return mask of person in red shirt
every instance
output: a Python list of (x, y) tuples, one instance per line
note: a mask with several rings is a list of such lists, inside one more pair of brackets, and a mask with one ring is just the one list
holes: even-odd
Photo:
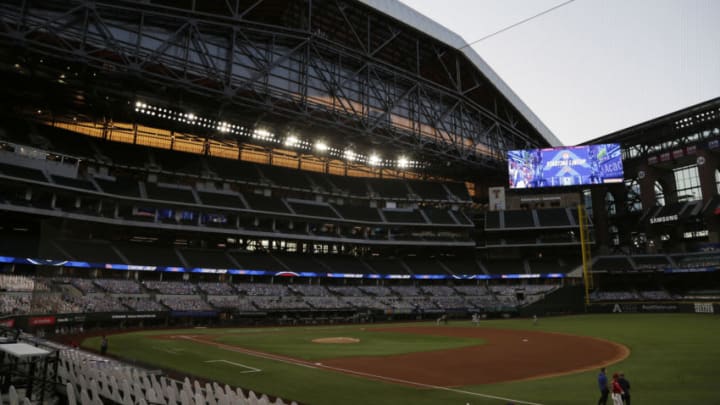
[(611, 397), (613, 401), (613, 405), (623, 405), (623, 401), (622, 396), (624, 392), (622, 387), (619, 382), (619, 374), (614, 372), (613, 379), (611, 385), (612, 386), (611, 391), (612, 392)]

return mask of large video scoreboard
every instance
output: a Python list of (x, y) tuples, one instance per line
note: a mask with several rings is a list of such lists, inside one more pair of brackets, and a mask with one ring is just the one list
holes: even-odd
[(593, 145), (564, 147), (541, 149), (515, 150), (508, 151), (508, 165), (509, 185), (511, 189), (573, 186), (623, 182), (623, 170), (621, 149), (619, 144), (599, 144)]

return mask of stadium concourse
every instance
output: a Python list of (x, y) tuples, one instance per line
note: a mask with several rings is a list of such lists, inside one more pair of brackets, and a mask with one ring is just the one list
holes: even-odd
[(122, 328), (164, 328), (172, 326), (306, 325), (448, 318), (542, 316), (590, 311), (667, 311), (714, 312), (720, 297), (719, 197), (720, 99), (707, 101), (575, 147), (564, 147), (488, 65), (454, 33), (396, 1), (357, 0), (182, 2), (147, 0), (53, 2), (30, 0), (0, 3), (0, 74), (4, 78), (0, 106), (0, 310), (5, 342), (36, 344), (44, 353), (11, 352), (34, 359), (18, 369), (7, 355), (1, 362), (7, 372), (0, 389), (14, 404), (24, 394), (33, 403), (57, 395), (79, 403), (269, 403), (269, 397), (233, 387), (177, 381), (74, 349), (83, 333), (100, 334)]

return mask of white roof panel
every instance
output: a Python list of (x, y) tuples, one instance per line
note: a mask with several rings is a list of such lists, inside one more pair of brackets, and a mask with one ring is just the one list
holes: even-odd
[(471, 47), (464, 47), (467, 43), (463, 38), (431, 19), (408, 6), (396, 0), (359, 0), (359, 1), (380, 12), (398, 20), (450, 46), (460, 50), (526, 119), (552, 146), (563, 146), (560, 141), (540, 120), (529, 108)]

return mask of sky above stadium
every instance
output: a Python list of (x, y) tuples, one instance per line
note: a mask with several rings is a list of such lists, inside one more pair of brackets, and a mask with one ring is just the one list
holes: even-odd
[[(472, 45), (476, 51), (565, 145), (574, 145), (669, 113), (720, 96), (720, 0), (576, 0), (552, 11)], [(404, 3), (463, 37), (466, 42), (472, 42), (565, 2), (564, 0), (400, 0)]]

